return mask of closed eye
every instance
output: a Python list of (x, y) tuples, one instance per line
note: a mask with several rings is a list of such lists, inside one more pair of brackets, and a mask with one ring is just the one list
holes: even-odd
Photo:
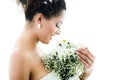
[(61, 28), (59, 27), (63, 24), (61, 23), (56, 23), (56, 27), (59, 28)]

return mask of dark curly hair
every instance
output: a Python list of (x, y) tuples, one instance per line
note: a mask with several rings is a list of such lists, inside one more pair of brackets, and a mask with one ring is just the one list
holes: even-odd
[(36, 13), (42, 13), (43, 14), (45, 18), (49, 19), (54, 16), (59, 16), (62, 10), (66, 10), (66, 5), (64, 0), (17, 0), (18, 4), (21, 4), (24, 10), (26, 20), (27, 20), (31, 21)]

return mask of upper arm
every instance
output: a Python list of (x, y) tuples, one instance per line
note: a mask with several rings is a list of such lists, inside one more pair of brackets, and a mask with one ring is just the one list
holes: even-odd
[(30, 69), (28, 64), (27, 61), (26, 57), (25, 56), (20, 54), (21, 53), (15, 53), (11, 56), (10, 67), (10, 72), (9, 70), (10, 75), (9, 73), (10, 80), (29, 80)]

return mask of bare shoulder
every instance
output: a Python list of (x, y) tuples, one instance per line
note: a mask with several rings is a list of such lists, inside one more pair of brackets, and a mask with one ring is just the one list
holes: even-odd
[(13, 52), (11, 56), (11, 61), (16, 61), (14, 62), (18, 61), (20, 64), (22, 61), (22, 65), (24, 63), (28, 63), (28, 62), (30, 58), (30, 54), (29, 54), (23, 50), (17, 50)]
[[(30, 58), (29, 53), (28, 55), (25, 51), (21, 50), (17, 50), (13, 52), (11, 56), (11, 63), (13, 63), (13, 65), (17, 65), (15, 64), (22, 66), (26, 65), (30, 66), (27, 64), (29, 64), (29, 60)], [(21, 65), (22, 64), (23, 64), (25, 65)], [(27, 66), (25, 66), (25, 67), (26, 67)]]
[(25, 53), (25, 52), (21, 50), (17, 50), (13, 52), (11, 56), (10, 63), (10, 69), (9, 74), (10, 72), (9, 76), (10, 74), (10, 80), (29, 80), (30, 68), (29, 58)]

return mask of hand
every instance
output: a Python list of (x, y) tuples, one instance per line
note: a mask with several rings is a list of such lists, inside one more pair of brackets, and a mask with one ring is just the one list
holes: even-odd
[(82, 48), (76, 51), (76, 52), (79, 57), (80, 61), (84, 64), (85, 67), (83, 75), (83, 80), (86, 80), (88, 78), (92, 71), (95, 58), (88, 49), (89, 48)]

